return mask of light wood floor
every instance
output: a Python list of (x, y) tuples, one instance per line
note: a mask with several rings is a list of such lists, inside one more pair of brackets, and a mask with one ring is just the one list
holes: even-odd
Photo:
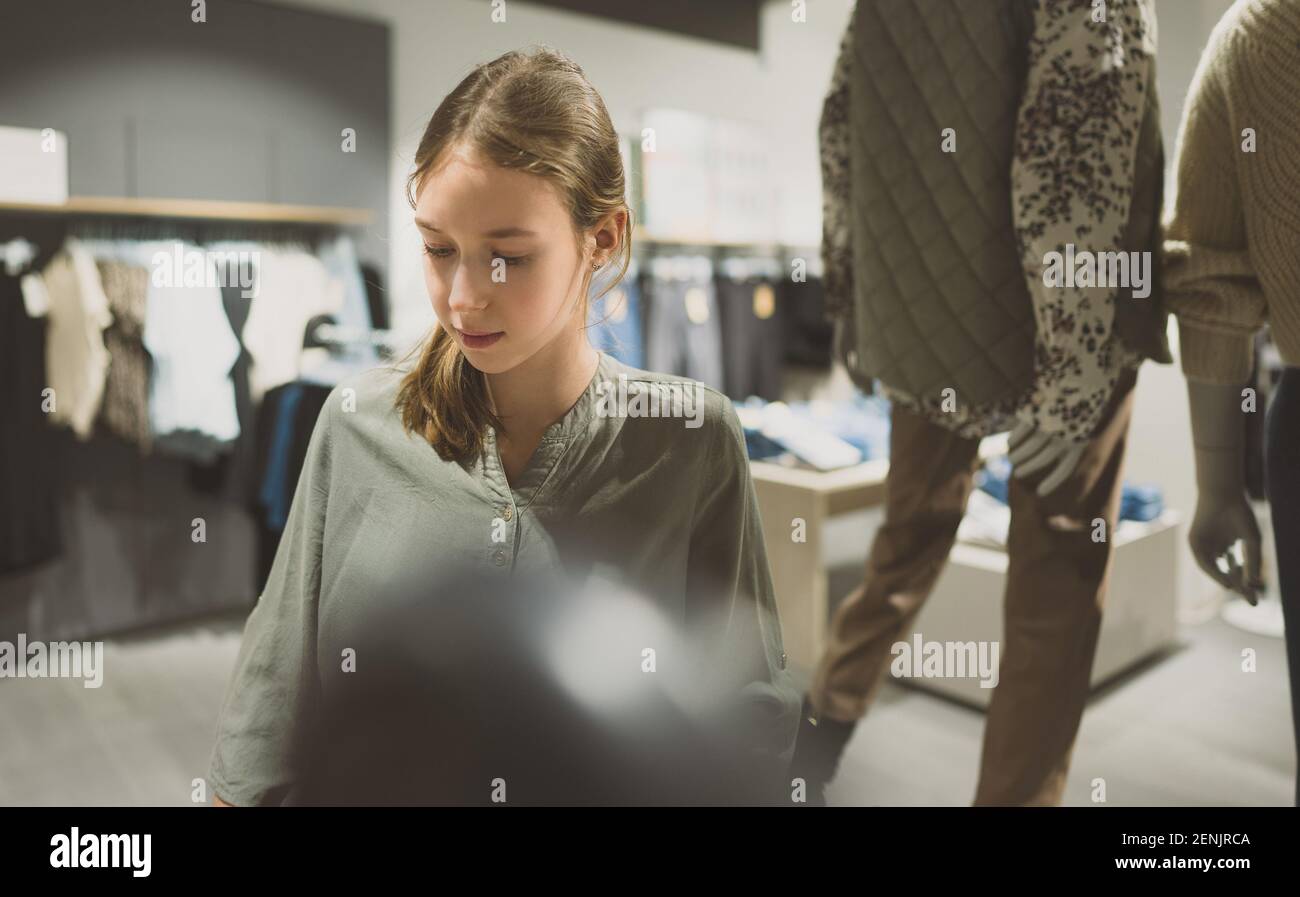
[[(193, 780), (205, 776), (219, 705), (237, 653), (242, 620), (229, 618), (105, 642), (105, 681), (101, 689), (85, 689), (78, 679), (0, 680), (0, 805), (192, 805)], [(1090, 701), (1076, 747), (1065, 803), (1091, 805), (1089, 782), (1099, 776), (1107, 782), (1107, 805), (1290, 805), (1295, 772), (1284, 647), (1281, 640), (1249, 636), (1215, 619), (1183, 629), (1180, 648), (1104, 689)], [(877, 703), (857, 729), (829, 797), (832, 803), (858, 805), (965, 805), (974, 795), (984, 714), (917, 690), (887, 682)], [(1239, 671), (1240, 650), (1247, 645), (1257, 647), (1259, 672), (1247, 676)]]

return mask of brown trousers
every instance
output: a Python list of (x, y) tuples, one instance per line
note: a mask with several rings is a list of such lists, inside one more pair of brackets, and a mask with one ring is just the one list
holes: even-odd
[[(1071, 755), (1087, 695), (1112, 555), (1110, 535), (1117, 520), (1122, 490), (1121, 473), (1137, 371), (1124, 375), (1110, 401), (1103, 423), (1086, 448), (1074, 473), (1046, 498), (1034, 492), (1046, 472), (1010, 482), (1011, 518), (1000, 674), (987, 716), (976, 805), (1058, 805), (1063, 793)], [(896, 406), (892, 414), (891, 450), (884, 521), (875, 536), (862, 584), (842, 603), (833, 617), (827, 648), (815, 672), (810, 697), (815, 712), (846, 722), (862, 717), (877, 694), (895, 642), (905, 636), (945, 564), (979, 467), (977, 440), (963, 438)], [(1093, 541), (1093, 519), (1105, 519), (1107, 540)]]

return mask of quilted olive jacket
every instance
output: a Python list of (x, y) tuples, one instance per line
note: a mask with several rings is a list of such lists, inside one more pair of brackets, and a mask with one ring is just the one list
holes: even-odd
[[(836, 323), (839, 352), (855, 381), (866, 390), (877, 379), (890, 399), (964, 435), (976, 437), (1008, 429), (1021, 419), (1073, 441), (1091, 434), (1121, 372), (1147, 358), (1170, 363), (1159, 277), (1163, 155), (1155, 81), (1155, 19), (1150, 0), (979, 0), (859, 0), (843, 40), (821, 120), (825, 262), (828, 312)], [(1092, 283), (1082, 274), (1086, 262), (1095, 262)]]

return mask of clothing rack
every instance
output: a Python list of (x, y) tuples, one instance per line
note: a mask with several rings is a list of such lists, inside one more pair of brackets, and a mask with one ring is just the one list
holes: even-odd
[[(67, 427), (48, 426), (49, 448), (40, 452), (58, 472), (52, 495), (56, 527), (64, 533), (62, 553), (34, 565), (0, 572), (0, 641), (21, 632), (46, 640), (95, 638), (227, 611), (247, 612), (255, 600), (271, 540), (254, 505), (262, 476), (257, 403), (247, 397), (247, 386), (236, 386), (235, 406), (240, 418), (240, 438), (213, 461), (143, 450), (98, 425), (88, 440), (77, 439)], [(42, 269), (71, 238), (83, 244), (180, 240), (198, 246), (245, 242), (276, 250), (303, 250), (312, 256), (349, 228), (349, 222), (322, 220), (237, 219), (92, 208), (51, 212), (0, 206), (0, 271), (14, 280), (29, 268)], [(334, 355), (356, 357), (361, 349), (396, 345), (396, 333), (386, 330), (367, 332), (345, 317), (348, 327), (331, 318), (316, 337)], [(192, 541), (188, 526), (175, 526), (180, 507), (185, 520), (203, 518), (209, 536), (207, 544)], [(45, 346), (42, 323), (23, 333), (24, 347)], [(42, 374), (22, 386), (22, 395), (39, 395)], [(249, 368), (246, 351), (231, 372), (232, 381)], [(224, 312), (231, 316), (250, 307), (227, 299)], [(371, 286), (363, 270), (358, 282)]]
[(711, 263), (705, 278), (717, 273), (732, 279), (742, 280), (752, 277), (764, 277), (779, 281), (790, 271), (790, 261), (796, 258), (805, 259), (808, 276), (818, 278), (825, 275), (820, 245), (775, 243), (738, 244), (704, 243), (645, 238), (634, 246), (634, 256), (644, 256), (646, 269), (654, 275), (657, 271), (670, 280), (695, 275), (694, 269), (688, 269), (681, 261), (666, 261), (681, 258), (702, 258)]
[(201, 221), (160, 218), (120, 218), (93, 216), (71, 220), (67, 227), (67, 235), (78, 239), (111, 241), (118, 240), (181, 240), (197, 245), (229, 241), (248, 241), (268, 244), (313, 247), (330, 227), (313, 223)]
[(362, 330), (332, 323), (332, 318), (318, 321), (314, 320), (309, 325), (304, 344), (308, 347), (321, 346), (330, 346), (347, 347), (364, 345), (386, 348), (396, 348), (399, 343), (397, 331), (378, 329)]

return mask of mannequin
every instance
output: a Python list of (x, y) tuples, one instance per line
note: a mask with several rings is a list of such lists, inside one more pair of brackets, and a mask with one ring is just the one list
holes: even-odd
[[(1226, 589), (1239, 593), (1255, 606), (1264, 585), (1261, 579), (1261, 534), (1247, 495), (1245, 481), (1244, 432), (1240, 421), (1243, 385), (1235, 386), (1189, 380), (1187, 384), (1194, 444), (1198, 499), (1195, 515), (1189, 533), (1189, 540), (1195, 559), (1203, 571)], [(1244, 565), (1233, 555), (1232, 546), (1239, 541), (1243, 544)]]
[[(1255, 335), (1267, 324), (1284, 366), (1267, 412), (1265, 482), (1273, 523), (1290, 679), (1292, 723), (1300, 747), (1300, 495), (1300, 401), (1300, 228), (1294, 213), (1300, 202), (1300, 109), (1294, 100), (1300, 90), (1300, 5), (1290, 0), (1239, 0), (1217, 25), (1200, 60), (1181, 123), (1177, 169), (1178, 194), (1166, 228), (1165, 261), (1166, 302), (1178, 318), (1183, 370), (1187, 379), (1199, 496), (1188, 539), (1199, 566), (1216, 582), (1255, 605), (1262, 587), (1260, 533), (1248, 501), (1244, 473), (1244, 413), (1258, 413), (1242, 401), (1253, 363)], [(1231, 551), (1238, 541), (1243, 545), (1240, 560)], [(1300, 781), (1294, 798), (1300, 806)]]
[(1145, 276), (1128, 283), (1052, 278), (1052, 260), (1064, 251), (1150, 259), (1158, 249), (1163, 157), (1154, 71), (1156, 33), (1152, 0), (1112, 0), (1103, 21), (1074, 1), (858, 0), (842, 44), (820, 122), (827, 306), (836, 323), (836, 350), (858, 387), (878, 385), (891, 403), (890, 459), (883, 524), (876, 530), (861, 585), (839, 603), (805, 700), (792, 777), (803, 778), (816, 805), (854, 728), (874, 700), (892, 654), (934, 586), (965, 512), (984, 436), (1011, 431), (1010, 525), (1001, 667), (986, 721), (976, 805), (1054, 805), (1061, 799), (1088, 688), (1113, 546), (1079, 521), (1118, 522), (1124, 453), (1138, 367), (1146, 360), (1171, 363), (1160, 286)]

